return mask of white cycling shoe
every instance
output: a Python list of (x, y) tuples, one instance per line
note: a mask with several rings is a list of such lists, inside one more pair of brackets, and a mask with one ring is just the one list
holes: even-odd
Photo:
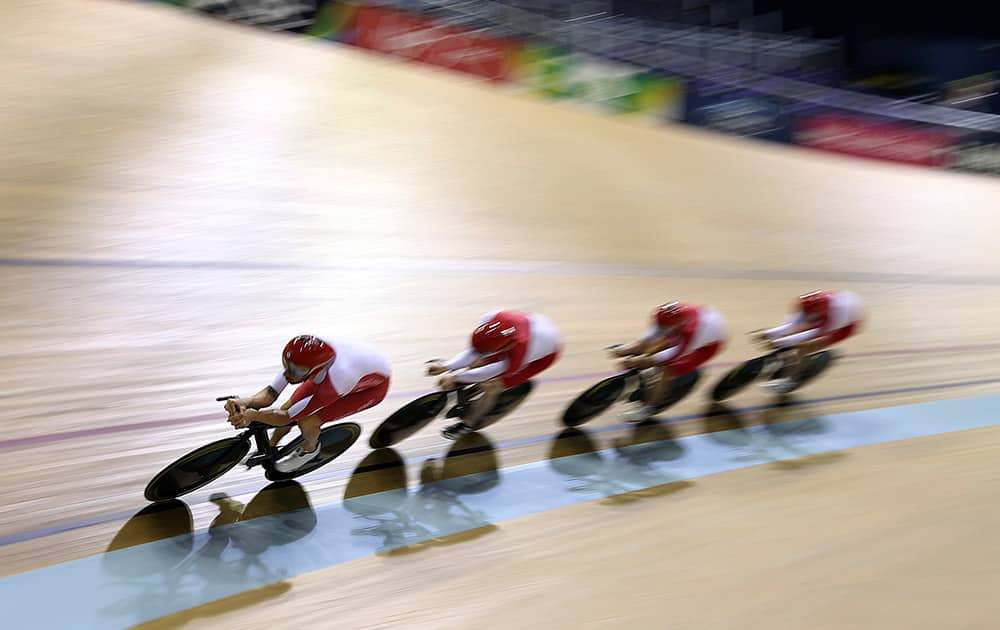
[(280, 472), (287, 473), (295, 471), (319, 455), (321, 449), (317, 444), (317, 448), (311, 452), (305, 452), (301, 446), (297, 448), (288, 456), (275, 464), (275, 469)]
[(644, 422), (653, 417), (655, 411), (642, 403), (634, 408), (626, 411), (622, 415), (622, 419), (629, 423), (636, 424)]
[(794, 379), (788, 378), (778, 378), (766, 382), (762, 384), (762, 387), (776, 394), (786, 394), (793, 390), (799, 383)]

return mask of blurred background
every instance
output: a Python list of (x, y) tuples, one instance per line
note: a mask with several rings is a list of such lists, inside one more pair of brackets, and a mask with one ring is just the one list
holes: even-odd
[(917, 6), (903, 2), (739, 0), (557, 0), (346, 2), (255, 0), (179, 0), (172, 2), (228, 20), (334, 40), (478, 76), (556, 98), (573, 99), (609, 110), (683, 122), (732, 134), (794, 144), (863, 157), (990, 173), (999, 172), (994, 154), (999, 130), (995, 119), (976, 115), (996, 113), (1000, 39), (995, 27), (1000, 8), (970, 0)]

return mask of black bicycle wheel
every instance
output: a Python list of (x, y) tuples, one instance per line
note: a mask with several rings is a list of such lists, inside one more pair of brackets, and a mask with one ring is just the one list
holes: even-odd
[(756, 379), (761, 373), (768, 357), (757, 357), (746, 362), (729, 371), (713, 388), (711, 395), (713, 401), (719, 402), (728, 398), (737, 393)]
[(698, 383), (702, 374), (700, 370), (694, 370), (688, 374), (675, 378), (671, 384), (670, 390), (664, 398), (656, 406), (656, 412), (660, 412), (684, 399)]
[(797, 390), (817, 377), (827, 369), (833, 361), (833, 354), (829, 351), (821, 351), (806, 357), (806, 364), (800, 377), (794, 388), (791, 391)]
[(416, 433), (436, 418), (444, 408), (448, 399), (448, 394), (444, 392), (435, 392), (421, 397), (407, 404), (395, 412), (379, 425), (370, 437), (369, 444), (373, 449), (384, 448), (394, 445)]
[[(265, 473), (265, 477), (270, 481), (281, 481), (295, 478), (312, 472), (332, 461), (344, 453), (358, 440), (362, 431), (359, 424), (352, 422), (346, 422), (322, 428), (319, 439), (321, 452), (320, 454), (299, 468), (289, 472), (281, 472), (273, 468)], [(302, 438), (301, 435), (282, 448), (282, 453), (290, 452), (301, 444)]]
[(562, 419), (564, 425), (570, 427), (581, 425), (608, 409), (617, 401), (624, 391), (630, 373), (622, 373), (605, 379), (592, 386), (576, 398), (564, 412)]
[(479, 429), (487, 428), (512, 412), (520, 405), (533, 390), (534, 384), (530, 380), (513, 387), (505, 390), (499, 395), (497, 400), (493, 407), (483, 418), (479, 425)]
[(250, 448), (249, 441), (239, 437), (232, 437), (216, 441), (201, 447), (183, 456), (166, 467), (153, 478), (146, 487), (144, 494), (146, 499), (153, 502), (170, 500), (189, 493), (208, 484), (222, 475), (238, 464), (247, 454)]

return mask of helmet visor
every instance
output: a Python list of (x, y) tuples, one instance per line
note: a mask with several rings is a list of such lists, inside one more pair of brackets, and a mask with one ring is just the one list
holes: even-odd
[(310, 373), (310, 368), (296, 365), (295, 363), (286, 362), (284, 367), (286, 375), (291, 377), (296, 380), (304, 379)]

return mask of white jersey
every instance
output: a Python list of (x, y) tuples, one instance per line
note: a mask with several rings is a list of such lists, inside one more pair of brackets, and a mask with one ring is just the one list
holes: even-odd
[[(369, 345), (351, 341), (335, 340), (325, 337), (318, 337), (333, 347), (336, 354), (334, 362), (327, 368), (316, 374), (312, 380), (318, 385), (328, 378), (337, 393), (342, 396), (352, 392), (364, 376), (375, 374), (388, 378), (392, 375), (389, 361), (376, 349)], [(287, 387), (288, 383), (282, 370), (269, 385), (279, 394)]]
[(826, 326), (824, 328), (824, 333), (837, 330), (858, 322), (863, 318), (862, 303), (858, 295), (849, 291), (837, 291), (829, 293), (829, 314)]
[(530, 322), (530, 340), (525, 358), (522, 364), (526, 365), (551, 354), (559, 350), (560, 344), (559, 332), (555, 325), (550, 319), (543, 315), (530, 312), (527, 316)]

